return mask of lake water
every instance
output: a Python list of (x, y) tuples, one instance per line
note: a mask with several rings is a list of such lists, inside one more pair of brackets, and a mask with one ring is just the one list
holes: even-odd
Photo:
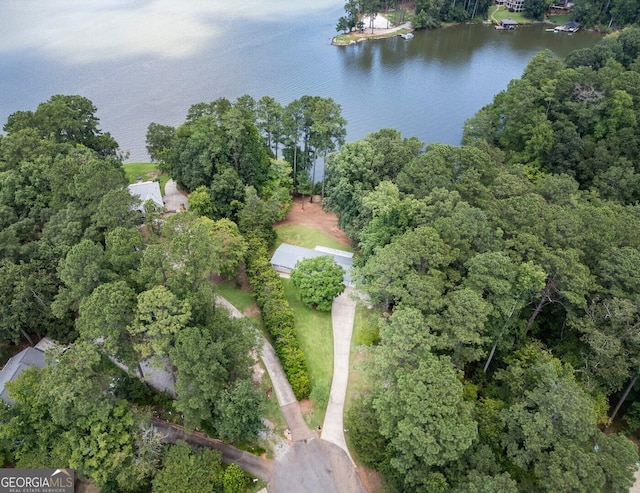
[(247, 0), (240, 8), (225, 0), (192, 0), (178, 3), (171, 0), (69, 0), (63, 10), (57, 1), (33, 0), (29, 2), (3, 2), (0, 6), (0, 122), (4, 123), (9, 113), (34, 108), (53, 94), (82, 94), (97, 105), (102, 130), (111, 132), (123, 150), (130, 152), (130, 160), (148, 160), (145, 149), (145, 131), (150, 121), (174, 126), (182, 123), (189, 105), (222, 97), (233, 99), (245, 93), (257, 98), (269, 94), (284, 104), (305, 94), (331, 97), (342, 105), (344, 117), (348, 120), (348, 141), (356, 140), (380, 128), (391, 127), (425, 142), (460, 143), (464, 121), (492, 99), (512, 79), (520, 76), (530, 58), (545, 47), (562, 57), (574, 49), (594, 45), (600, 36), (582, 31), (572, 36), (545, 32), (543, 25), (522, 27), (511, 33), (480, 25), (457, 26), (430, 32), (417, 32), (411, 41), (398, 38), (360, 43), (354, 46), (336, 47), (330, 44), (338, 17), (343, 13), (341, 0), (316, 0), (313, 6), (301, 6), (299, 0)]

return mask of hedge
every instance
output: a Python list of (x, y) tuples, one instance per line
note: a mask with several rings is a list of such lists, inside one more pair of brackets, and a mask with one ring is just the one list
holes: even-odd
[(249, 248), (246, 261), (248, 279), (254, 290), (256, 301), (261, 311), (263, 321), (266, 329), (273, 339), (275, 351), (297, 399), (301, 400), (309, 397), (311, 386), (304, 354), (300, 348), (294, 331), (294, 314), (285, 297), (283, 284), (279, 276), (272, 267), (268, 259), (267, 250), (264, 240), (256, 237), (247, 238)]

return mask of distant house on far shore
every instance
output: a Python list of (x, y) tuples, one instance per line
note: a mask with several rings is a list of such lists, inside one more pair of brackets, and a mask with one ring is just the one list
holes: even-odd
[(159, 208), (164, 208), (164, 203), (161, 192), (159, 182), (153, 181), (148, 181), (144, 182), (139, 182), (128, 186), (128, 190), (132, 196), (138, 197), (141, 201), (141, 205), (136, 209), (141, 212), (145, 213), (144, 205), (148, 200), (152, 200)]
[(504, 29), (509, 30), (513, 30), (517, 28), (518, 24), (518, 22), (510, 18), (506, 19), (504, 19), (500, 21), (500, 26)]

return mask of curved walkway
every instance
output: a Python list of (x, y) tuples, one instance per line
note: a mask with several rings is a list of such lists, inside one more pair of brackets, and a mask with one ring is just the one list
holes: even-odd
[[(325, 424), (330, 430), (324, 431), (321, 439), (317, 439), (315, 434), (305, 423), (298, 403), (271, 344), (263, 338), (263, 343), (260, 354), (271, 379), (276, 397), (291, 432), (291, 438), (294, 443), (283, 456), (273, 463), (273, 472), (270, 476), (267, 488), (270, 493), (366, 493), (347, 448), (343, 432), (342, 416), (348, 376), (349, 350), (355, 312), (355, 304), (346, 292), (334, 301), (337, 319), (332, 318), (334, 325), (334, 335), (338, 329), (339, 337), (334, 336), (334, 354), (334, 380), (332, 385), (330, 402), (327, 415), (331, 412), (331, 418), (325, 418)], [(216, 304), (226, 308), (234, 318), (241, 318), (245, 316), (223, 297), (216, 295)], [(271, 467), (268, 463), (261, 467)]]
[[(260, 355), (271, 379), (276, 397), (282, 412), (289, 427), (292, 441), (298, 441), (311, 439), (316, 437), (315, 433), (309, 428), (303, 418), (301, 410), (280, 363), (271, 344), (266, 339), (262, 338), (262, 346), (260, 350)], [(227, 309), (234, 318), (244, 318), (243, 314), (227, 300), (220, 296), (216, 296), (216, 304)]]
[(355, 316), (356, 302), (351, 298), (352, 288), (347, 288), (342, 294), (335, 299), (332, 305), (332, 318), (334, 349), (334, 369), (329, 401), (326, 412), (322, 431), (321, 438), (342, 448), (351, 459), (344, 435), (344, 408), (349, 372), (350, 349)]

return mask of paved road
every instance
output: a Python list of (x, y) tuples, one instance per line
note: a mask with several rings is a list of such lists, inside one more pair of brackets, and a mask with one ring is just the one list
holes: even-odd
[(319, 439), (314, 439), (307, 442), (302, 441), (294, 444), (283, 457), (276, 462), (272, 479), (268, 484), (267, 489), (271, 493), (366, 493), (351, 460), (341, 448), (329, 442)]
[(334, 369), (329, 401), (322, 430), (321, 438), (342, 448), (351, 459), (344, 435), (344, 424), (343, 420), (345, 399), (348, 381), (349, 371), (350, 350), (355, 314), (356, 303), (351, 297), (352, 289), (348, 288), (334, 300), (332, 307), (332, 319), (334, 346)]
[[(335, 338), (334, 350), (336, 361), (334, 365), (334, 381), (331, 392), (334, 404), (330, 404), (332, 418), (325, 419), (325, 426), (328, 426), (327, 440), (316, 438), (316, 434), (305, 423), (300, 408), (273, 348), (269, 342), (264, 339), (260, 354), (271, 379), (276, 397), (291, 432), (292, 445), (286, 453), (273, 464), (273, 470), (267, 488), (269, 493), (366, 493), (346, 447), (342, 426), (342, 417), (348, 374), (349, 354), (351, 335), (355, 313), (355, 302), (345, 295), (334, 302), (338, 324), (339, 337)], [(244, 315), (223, 298), (217, 295), (216, 304), (227, 308), (234, 317), (240, 318)]]
[(165, 205), (165, 210), (168, 212), (175, 212), (186, 209), (188, 206), (188, 199), (183, 193), (178, 190), (176, 182), (173, 180), (169, 180), (165, 185), (165, 194), (163, 198)]
[(183, 427), (168, 423), (154, 418), (153, 423), (156, 430), (163, 434), (163, 442), (168, 443), (174, 443), (177, 441), (182, 440), (192, 445), (210, 448), (218, 450), (222, 453), (222, 459), (225, 464), (235, 463), (247, 472), (265, 481), (269, 481), (273, 475), (274, 465), (274, 461), (267, 459), (261, 458), (247, 452), (238, 449), (221, 441), (210, 438), (198, 433), (187, 433)]

